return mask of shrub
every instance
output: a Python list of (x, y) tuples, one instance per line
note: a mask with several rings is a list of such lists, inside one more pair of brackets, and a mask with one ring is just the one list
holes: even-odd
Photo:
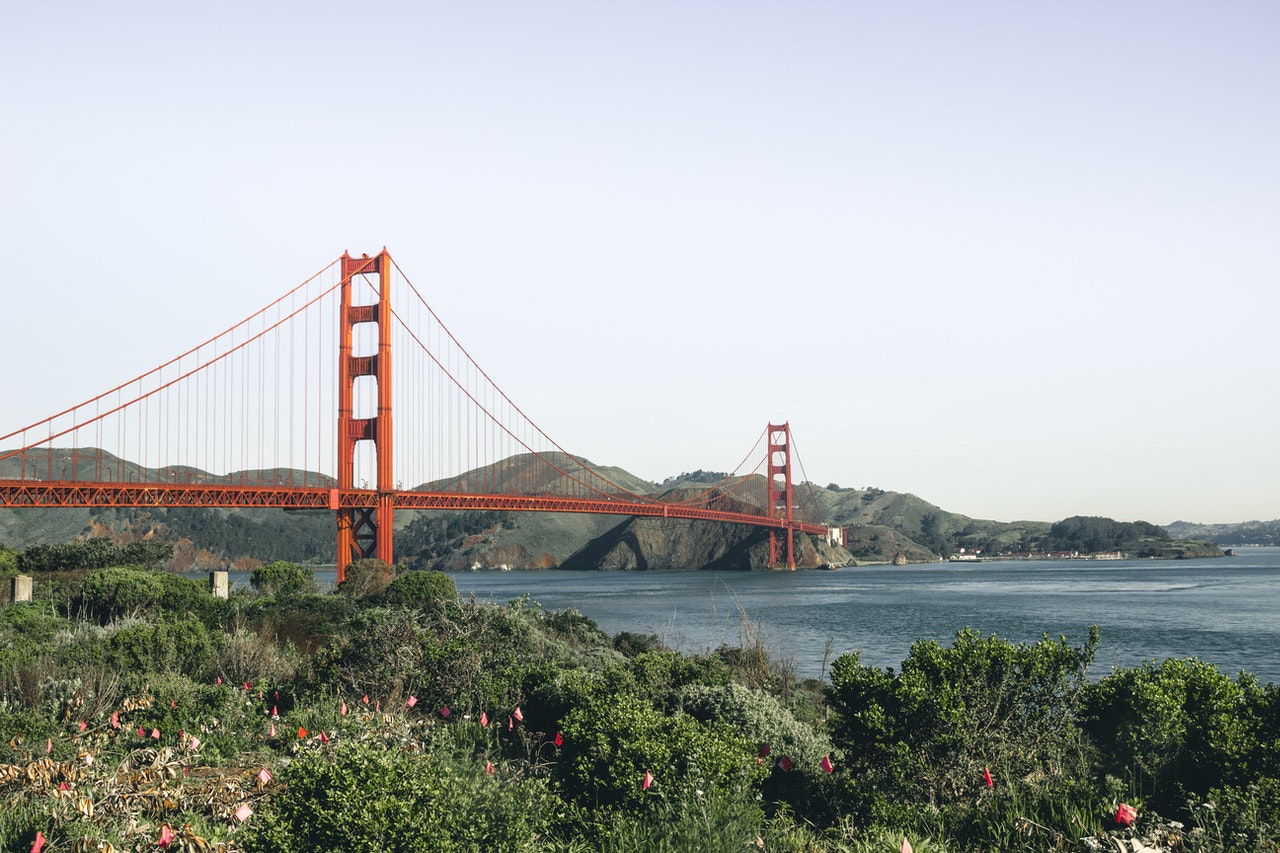
[(385, 591), (395, 577), (395, 569), (381, 559), (367, 558), (351, 562), (345, 570), (345, 580), (336, 588), (340, 593), (355, 598), (377, 595)]
[(545, 781), (509, 775), (502, 771), (486, 776), (483, 761), (453, 752), (447, 738), (425, 754), (387, 750), (355, 741), (343, 741), (330, 752), (309, 752), (280, 771), (278, 792), (257, 812), (238, 839), (246, 853), (259, 851), (312, 850), (395, 853), (484, 850), (529, 851), (542, 849), (540, 840), (559, 808)]
[(167, 620), (152, 624), (143, 623), (125, 628), (117, 632), (106, 641), (107, 659), (124, 671), (137, 674), (156, 673), (180, 673), (194, 678), (205, 673), (215, 654), (215, 642), (201, 622), (190, 620)]
[(250, 585), (256, 590), (265, 595), (278, 596), (292, 596), (315, 593), (317, 589), (315, 578), (311, 570), (299, 564), (285, 561), (277, 561), (254, 570), (250, 578)]
[(169, 616), (180, 618), (197, 617), (206, 618), (220, 606), (199, 581), (171, 573), (150, 571), (134, 566), (116, 566), (93, 571), (86, 576), (81, 591), (81, 603), (90, 615), (104, 623), (119, 619), (148, 615), (160, 617)]
[(1156, 808), (1173, 814), (1191, 798), (1203, 799), (1211, 788), (1224, 785), (1246, 786), (1279, 769), (1264, 746), (1277, 740), (1276, 727), (1257, 725), (1266, 718), (1267, 695), (1250, 675), (1235, 681), (1210, 664), (1192, 659), (1169, 659), (1158, 665), (1150, 662), (1138, 668), (1119, 670), (1091, 687), (1086, 695), (1082, 726), (1101, 750), (1104, 771), (1127, 779)]
[(1063, 638), (1018, 645), (967, 629), (958, 633), (950, 649), (932, 641), (916, 641), (898, 674), (861, 665), (856, 653), (843, 655), (834, 662), (828, 696), (836, 716), (832, 729), (833, 740), (844, 752), (854, 771), (869, 776), (875, 789), (893, 799), (941, 803), (961, 797), (981, 784), (984, 766), (1018, 777), (1062, 775), (1066, 763), (1079, 764), (1082, 746), (1076, 717), (1099, 636), (1095, 627), (1083, 648), (1070, 647)]
[(454, 581), (442, 571), (410, 571), (395, 578), (386, 589), (385, 600), (391, 604), (404, 607), (425, 608), (439, 601), (457, 599), (457, 590)]
[[(733, 731), (727, 724), (719, 722), (701, 723), (689, 715), (661, 713), (638, 696), (610, 696), (573, 710), (563, 720), (564, 746), (555, 770), (563, 793), (582, 806), (638, 807), (655, 796), (673, 800), (693, 796), (695, 790), (718, 790), (724, 793), (744, 794), (754, 791), (766, 772), (756, 761), (757, 744)], [(654, 786), (644, 792), (642, 784), (646, 771), (655, 776)]]

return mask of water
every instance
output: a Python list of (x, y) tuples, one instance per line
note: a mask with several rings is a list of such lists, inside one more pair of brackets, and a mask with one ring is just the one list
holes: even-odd
[[(848, 568), (835, 571), (769, 572), (570, 572), (566, 571), (470, 572), (452, 574), (460, 594), (500, 603), (526, 595), (549, 611), (574, 608), (594, 620), (606, 632), (657, 633), (673, 648), (694, 652), (741, 642), (743, 617), (755, 627), (774, 658), (792, 662), (800, 676), (816, 677), (836, 655), (857, 650), (866, 665), (898, 668), (915, 639), (934, 639), (948, 645), (957, 630), (970, 627), (1020, 643), (1064, 634), (1072, 645), (1083, 645), (1090, 625), (1100, 626), (1101, 643), (1092, 674), (1099, 678), (1115, 667), (1131, 667), (1153, 659), (1196, 657), (1232, 675), (1247, 669), (1265, 682), (1280, 682), (1280, 548), (1245, 548), (1226, 558), (1177, 561), (1045, 561)], [(316, 573), (322, 584), (333, 580), (333, 571)]]
[(1153, 659), (1196, 657), (1232, 675), (1247, 669), (1265, 682), (1280, 682), (1280, 548), (1238, 549), (1236, 557), (1178, 561), (1039, 561), (854, 568), (791, 573), (673, 572), (592, 573), (559, 571), (458, 573), (453, 576), (461, 594), (501, 603), (526, 594), (550, 611), (572, 607), (596, 621), (604, 632), (656, 633), (674, 648), (695, 652), (740, 642), (743, 616), (758, 628), (774, 658), (791, 660), (800, 676), (819, 676), (830, 643), (830, 659), (844, 652), (859, 651), (864, 664), (898, 668), (915, 639), (934, 639), (948, 645), (958, 630), (970, 627), (1020, 643), (1064, 634), (1072, 645), (1083, 645), (1090, 625), (1099, 625), (1102, 638), (1092, 675), (1099, 678), (1115, 667), (1131, 667)]

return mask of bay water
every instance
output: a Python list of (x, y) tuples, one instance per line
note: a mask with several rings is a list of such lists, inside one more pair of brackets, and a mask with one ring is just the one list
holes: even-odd
[[(523, 597), (549, 611), (573, 608), (593, 620), (610, 636), (624, 631), (658, 635), (669, 647), (693, 653), (760, 640), (775, 660), (788, 662), (799, 677), (822, 677), (836, 655), (856, 651), (865, 665), (898, 668), (915, 640), (932, 639), (948, 646), (958, 630), (971, 628), (1015, 642), (1035, 642), (1046, 634), (1078, 646), (1087, 640), (1089, 625), (1099, 625), (1102, 639), (1091, 675), (1098, 679), (1117, 667), (1134, 667), (1151, 660), (1198, 658), (1233, 676), (1247, 670), (1264, 682), (1280, 682), (1280, 548), (1237, 548), (1234, 556), (1210, 559), (1107, 561), (1064, 560), (876, 566), (790, 572), (702, 572), (479, 571), (452, 573), (460, 595), (500, 604)], [(318, 571), (320, 584), (333, 585), (334, 571)], [(236, 585), (247, 583), (247, 574), (233, 573)]]
[(1264, 682), (1280, 682), (1280, 548), (1239, 548), (1232, 557), (1186, 560), (1089, 561), (1069, 560), (879, 566), (791, 572), (470, 572), (453, 574), (460, 594), (500, 603), (524, 596), (548, 610), (577, 609), (610, 635), (625, 631), (657, 634), (670, 647), (695, 653), (759, 638), (775, 659), (789, 662), (800, 677), (819, 677), (838, 654), (857, 651), (864, 665), (898, 668), (916, 639), (934, 639), (948, 646), (957, 631), (968, 627), (1018, 643), (1065, 635), (1070, 645), (1084, 645), (1091, 625), (1099, 625), (1102, 640), (1090, 675), (1098, 679), (1114, 669), (1167, 658), (1198, 658), (1233, 676), (1245, 669)]

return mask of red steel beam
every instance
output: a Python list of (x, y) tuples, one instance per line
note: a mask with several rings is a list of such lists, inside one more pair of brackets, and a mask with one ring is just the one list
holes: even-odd
[[(568, 498), (552, 496), (494, 495), (444, 492), (347, 490), (325, 488), (148, 483), (103, 483), (17, 480), (0, 480), (0, 508), (66, 507), (203, 507), (350, 510), (382, 507), (388, 496), (397, 509), (563, 512), (700, 520), (743, 524), (773, 529), (786, 529), (788, 520), (694, 507), (603, 498)], [(790, 522), (795, 530), (822, 536), (828, 531), (824, 525)]]

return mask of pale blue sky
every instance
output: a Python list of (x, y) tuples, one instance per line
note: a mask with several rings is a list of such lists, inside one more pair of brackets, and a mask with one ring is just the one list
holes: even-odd
[(383, 244), (488, 372), (533, 419), (567, 449), (655, 480), (692, 468), (732, 468), (769, 420), (790, 419), (807, 474), (816, 482), (910, 491), (951, 511), (1004, 520), (1090, 514), (1160, 522), (1280, 518), (1277, 375), (1280, 245), (1280, 6), (1275, 2), (737, 2), (37, 3), (9, 4), (0, 31), (0, 233), (5, 243), (5, 365), (0, 381), (0, 435), (142, 372), (250, 313), (347, 250), (376, 252)]

